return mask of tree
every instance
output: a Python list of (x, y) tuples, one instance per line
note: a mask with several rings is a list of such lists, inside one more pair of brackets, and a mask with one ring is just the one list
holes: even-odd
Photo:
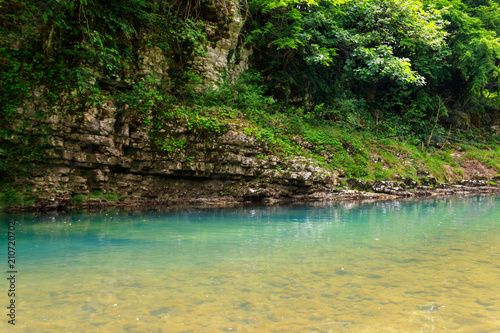
[[(441, 68), (446, 52), (444, 22), (439, 11), (431, 8), (426, 9), (420, 1), (409, 1), (393, 0), (387, 1), (374, 0), (370, 1), (347, 1), (340, 4), (327, 1), (307, 3), (290, 2), (285, 6), (264, 6), (261, 1), (250, 2), (251, 9), (256, 13), (257, 20), (252, 31), (252, 39), (260, 48), (258, 55), (260, 62), (267, 65), (261, 69), (275, 81), (271, 85), (286, 92), (301, 91), (300, 95), (314, 103), (325, 102), (336, 94), (330, 87), (347, 88), (360, 83), (385, 84), (389, 82), (398, 86), (416, 85), (421, 86)], [(412, 66), (412, 61), (418, 62), (419, 66)]]

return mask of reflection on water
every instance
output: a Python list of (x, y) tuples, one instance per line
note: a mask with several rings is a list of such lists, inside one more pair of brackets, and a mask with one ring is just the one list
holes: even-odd
[[(500, 251), (500, 197), (471, 197), (433, 200), (301, 207), (267, 207), (224, 210), (199, 210), (146, 213), (133, 212), (81, 213), (53, 216), (0, 216), (3, 227), (9, 219), (17, 221), (18, 283), (18, 307), (16, 328), (24, 332), (355, 332), (500, 332)], [(0, 331), (11, 328), (3, 321)], [(6, 243), (6, 230), (0, 241)]]

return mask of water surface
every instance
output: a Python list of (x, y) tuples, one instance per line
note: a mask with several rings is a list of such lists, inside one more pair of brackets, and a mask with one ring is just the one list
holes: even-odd
[[(345, 332), (500, 332), (500, 197), (478, 197), (348, 204), (311, 207), (270, 207), (137, 213), (124, 212), (82, 213), (37, 216), (31, 215), (1, 215), (2, 229), (1, 249), (5, 249), (7, 220), (17, 220), (17, 329), (26, 332)], [(3, 315), (0, 331), (10, 330)], [(6, 272), (6, 250), (0, 254)], [(5, 305), (9, 298), (2, 292)]]

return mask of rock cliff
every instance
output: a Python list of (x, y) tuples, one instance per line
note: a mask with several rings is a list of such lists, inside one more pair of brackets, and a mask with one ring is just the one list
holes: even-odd
[(35, 133), (39, 127), (51, 127), (52, 134), (48, 139), (43, 163), (46, 167), (34, 177), (24, 181), (45, 205), (60, 206), (68, 205), (74, 196), (80, 194), (87, 195), (97, 192), (130, 199), (138, 199), (161, 203), (186, 202), (196, 203), (251, 201), (266, 199), (317, 197), (317, 193), (331, 190), (338, 182), (338, 175), (321, 168), (312, 161), (304, 157), (284, 158), (270, 154), (267, 144), (245, 133), (241, 122), (229, 123), (223, 134), (196, 134), (181, 123), (164, 123), (160, 131), (164, 142), (182, 142), (181, 146), (165, 150), (159, 149), (150, 136), (152, 124), (134, 119), (133, 114), (121, 113), (114, 105), (106, 104), (99, 108), (91, 108), (80, 114), (60, 113), (44, 119), (37, 119), (32, 108), (30, 116), (24, 108), (22, 118), (31, 117), (31, 126), (24, 130)]

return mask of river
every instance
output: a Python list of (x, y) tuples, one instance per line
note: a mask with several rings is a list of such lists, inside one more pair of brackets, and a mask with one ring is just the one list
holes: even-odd
[[(9, 301), (15, 299), (15, 328), (24, 332), (381, 332), (500, 332), (500, 196), (476, 196), (474, 197), (336, 204), (315, 206), (248, 207), (233, 209), (175, 209), (159, 212), (108, 211), (103, 213), (82, 212), (51, 214), (0, 215), (2, 233), (0, 258), (5, 276), (15, 275), (15, 297), (8, 297), (8, 279), (0, 284), (4, 313), (0, 331), (9, 331)], [(15, 267), (8, 268), (8, 222), (15, 223)]]

